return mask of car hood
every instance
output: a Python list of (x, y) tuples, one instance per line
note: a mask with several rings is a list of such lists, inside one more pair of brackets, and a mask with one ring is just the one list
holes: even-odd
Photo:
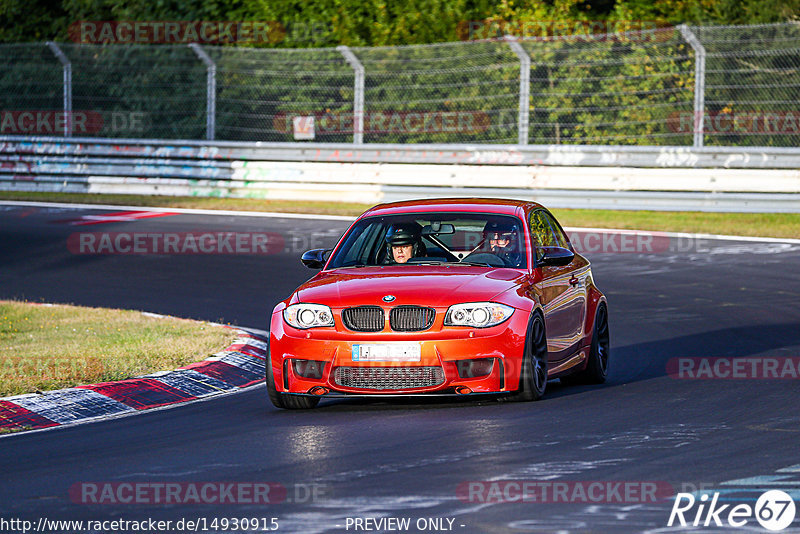
[(525, 277), (525, 273), (514, 269), (467, 266), (386, 266), (378, 267), (348, 268), (322, 272), (300, 287), (292, 301), (324, 304), (334, 307), (345, 307), (361, 305), (381, 305), (383, 296), (394, 295), (393, 305), (409, 304), (442, 307), (461, 302), (471, 302), (488, 300), (519, 285)]

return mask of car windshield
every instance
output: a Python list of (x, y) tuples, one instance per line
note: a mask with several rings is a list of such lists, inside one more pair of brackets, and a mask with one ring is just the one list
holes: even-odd
[(364, 218), (353, 225), (332, 258), (328, 268), (334, 268), (391, 265), (417, 265), (460, 264), (496, 267), (527, 268), (526, 242), (521, 220), (517, 217), (487, 213), (415, 213), (411, 214)]

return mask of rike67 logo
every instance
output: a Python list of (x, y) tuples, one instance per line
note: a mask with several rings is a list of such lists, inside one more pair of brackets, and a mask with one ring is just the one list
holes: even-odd
[(694, 527), (733, 527), (738, 528), (745, 527), (754, 519), (765, 529), (772, 531), (782, 531), (791, 525), (795, 518), (796, 512), (795, 504), (790, 495), (783, 491), (777, 490), (771, 490), (760, 495), (754, 506), (747, 504), (719, 504), (720, 493), (716, 492), (709, 498), (708, 494), (703, 494), (697, 499), (693, 493), (678, 493), (675, 498), (668, 522), (667, 527), (678, 526), (685, 527), (689, 524)]

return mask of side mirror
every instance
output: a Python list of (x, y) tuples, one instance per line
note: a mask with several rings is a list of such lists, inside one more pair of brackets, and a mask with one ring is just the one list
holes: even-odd
[(539, 266), (564, 266), (570, 264), (576, 255), (572, 251), (566, 248), (551, 246), (541, 248), (543, 255), (539, 260)]
[(301, 257), (301, 262), (307, 267), (311, 269), (322, 269), (326, 262), (325, 254), (331, 250), (328, 249), (313, 249), (303, 253)]

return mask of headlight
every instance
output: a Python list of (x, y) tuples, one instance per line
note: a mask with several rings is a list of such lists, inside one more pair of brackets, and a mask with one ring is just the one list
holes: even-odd
[(457, 304), (450, 307), (445, 315), (444, 326), (467, 326), (480, 328), (494, 326), (501, 323), (509, 318), (514, 313), (514, 308), (501, 304), (489, 302), (479, 302), (475, 303), (469, 303)]
[(288, 306), (283, 312), (283, 316), (285, 321), (294, 328), (305, 329), (316, 327), (334, 326), (333, 315), (330, 307), (324, 305), (300, 303)]

